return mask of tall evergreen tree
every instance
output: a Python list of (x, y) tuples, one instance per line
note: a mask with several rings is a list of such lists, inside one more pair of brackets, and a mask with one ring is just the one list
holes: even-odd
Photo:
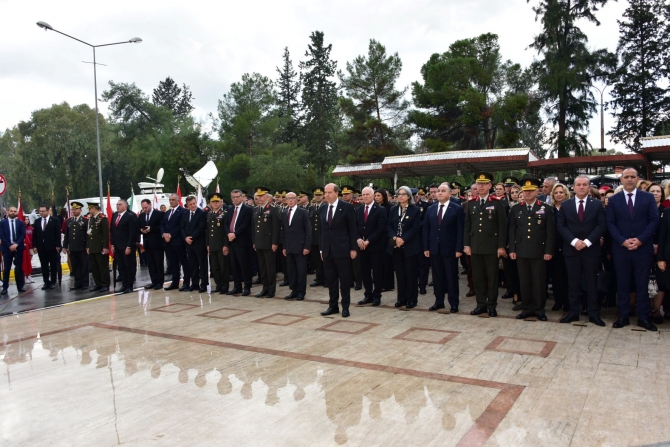
[(280, 143), (288, 143), (299, 140), (300, 123), (299, 118), (300, 105), (299, 100), (300, 84), (298, 79), (298, 74), (294, 71), (288, 47), (285, 47), (283, 55), (283, 64), (282, 68), (276, 67), (279, 77), (275, 84), (277, 88), (277, 111), (281, 127), (278, 138)]
[(640, 138), (653, 135), (656, 128), (667, 116), (670, 99), (667, 88), (661, 85), (663, 81), (663, 71), (658, 69), (663, 65), (663, 60), (670, 50), (670, 36), (668, 32), (668, 25), (664, 20), (663, 10), (665, 6), (663, 0), (629, 0), (629, 5), (623, 15), (624, 19), (618, 21), (620, 34), (617, 50), (620, 61), (611, 95), (612, 97), (613, 115), (616, 119), (616, 124), (609, 134), (615, 142), (624, 144), (633, 151), (640, 152)]
[(349, 142), (349, 159), (354, 162), (368, 162), (379, 161), (386, 156), (394, 155), (403, 142), (400, 130), (403, 127), (409, 102), (404, 99), (407, 89), (397, 90), (395, 84), (402, 70), (402, 62), (397, 53), (387, 55), (385, 46), (371, 38), (367, 56), (359, 56), (346, 64), (346, 74), (340, 71), (338, 75), (341, 82), (341, 86), (348, 97), (340, 101), (343, 112), (349, 118), (351, 126), (346, 131)]
[(337, 84), (332, 80), (336, 73), (337, 62), (330, 59), (332, 44), (324, 46), (324, 32), (316, 31), (311, 33), (307, 51), (305, 55), (308, 59), (300, 63), (302, 87), (302, 105), (304, 116), (304, 140), (309, 164), (313, 165), (318, 175), (323, 179), (329, 166), (337, 161), (337, 153), (334, 141), (334, 132), (338, 119), (337, 96)]
[(542, 54), (543, 59), (533, 65), (538, 75), (539, 87), (547, 103), (546, 110), (554, 127), (550, 134), (549, 142), (559, 157), (566, 157), (573, 153), (580, 156), (591, 148), (587, 138), (588, 122), (594, 111), (596, 103), (587, 82), (604, 76), (615, 68), (615, 56), (603, 49), (592, 51), (587, 47), (588, 39), (578, 26), (578, 22), (585, 21), (600, 25), (595, 14), (609, 0), (538, 0), (538, 4), (533, 9), (542, 24), (542, 32), (536, 36), (530, 46)]
[(153, 90), (152, 99), (153, 104), (171, 110), (174, 116), (181, 118), (188, 116), (194, 108), (192, 104), (192, 94), (188, 86), (184, 85), (180, 88), (171, 77), (167, 77), (164, 81), (160, 81), (158, 87)]

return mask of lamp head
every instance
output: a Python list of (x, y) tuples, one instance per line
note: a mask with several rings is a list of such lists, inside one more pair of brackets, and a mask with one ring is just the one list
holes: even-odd
[(134, 37), (129, 40), (130, 43), (141, 43), (142, 41), (142, 39), (138, 37)]
[(35, 24), (37, 24), (37, 26), (45, 30), (53, 30), (53, 27), (49, 24), (43, 21), (39, 21)]

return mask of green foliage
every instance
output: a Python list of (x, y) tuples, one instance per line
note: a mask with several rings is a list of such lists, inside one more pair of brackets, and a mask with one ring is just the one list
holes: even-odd
[(152, 99), (153, 104), (162, 107), (171, 111), (175, 117), (182, 118), (188, 117), (194, 109), (192, 102), (192, 94), (188, 86), (184, 85), (180, 88), (171, 77), (167, 77), (164, 81), (160, 81), (158, 87), (153, 90)]
[(300, 119), (299, 115), (300, 107), (299, 98), (300, 84), (297, 78), (298, 74), (294, 71), (288, 47), (285, 47), (283, 55), (283, 64), (282, 68), (276, 67), (279, 77), (275, 84), (277, 88), (277, 115), (280, 119), (277, 139), (279, 143), (287, 143), (298, 141), (301, 136)]
[(295, 146), (295, 143), (285, 143), (277, 146), (272, 150), (254, 157), (251, 161), (249, 182), (253, 185), (262, 185), (274, 190), (285, 188), (295, 191), (303, 188), (303, 183), (305, 175), (305, 169), (301, 161), (304, 159), (304, 148)]

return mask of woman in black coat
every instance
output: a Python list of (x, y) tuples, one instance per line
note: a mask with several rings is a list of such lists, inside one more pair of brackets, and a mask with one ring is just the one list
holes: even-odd
[[(382, 291), (392, 291), (395, 287), (394, 270), (393, 266), (392, 255), (386, 252), (382, 255), (383, 259), (383, 264), (384, 274), (382, 286)], [(386, 210), (387, 214), (387, 222), (390, 211), (393, 206), (389, 203), (388, 198), (387, 190), (380, 188), (375, 191), (374, 198), (375, 202)]]
[(402, 185), (397, 191), (398, 205), (393, 207), (390, 212), (387, 227), (388, 236), (390, 240), (388, 251), (392, 256), (394, 269), (397, 281), (397, 301), (394, 307), (400, 307), (404, 305), (409, 309), (416, 307), (418, 299), (418, 259), (421, 252), (421, 244), (419, 232), (421, 225), (421, 209), (415, 205), (410, 188)]

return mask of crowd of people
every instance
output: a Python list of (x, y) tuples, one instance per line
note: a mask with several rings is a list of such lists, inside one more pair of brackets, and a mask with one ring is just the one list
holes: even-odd
[[(232, 191), (227, 205), (221, 193), (210, 193), (206, 209), (199, 208), (195, 196), (186, 197), (184, 208), (178, 195), (170, 195), (170, 208), (154, 209), (150, 200), (143, 200), (139, 215), (129, 210), (127, 200), (118, 200), (113, 216), (104, 216), (98, 204), (89, 204), (89, 215), (82, 216), (82, 203), (71, 202), (72, 216), (61, 221), (51, 216), (49, 207), (39, 206), (39, 219), (20, 222), (13, 206), (0, 224), (0, 244), (4, 260), (3, 296), (7, 294), (10, 264), (14, 263), (18, 293), (24, 292), (24, 277), (29, 279), (32, 253), (39, 255), (45, 290), (54, 289), (62, 251), (68, 253), (73, 279), (71, 290), (109, 291), (109, 254), (113, 255), (122, 293), (132, 292), (136, 278), (138, 249), (146, 263), (151, 280), (145, 289), (193, 291), (248, 296), (253, 283), (263, 285), (256, 298), (274, 298), (280, 286), (290, 287), (285, 299), (302, 301), (308, 292), (307, 274), (316, 274), (311, 287), (328, 287), (329, 306), (321, 315), (350, 315), (351, 289), (364, 291), (360, 305), (380, 306), (383, 292), (395, 294), (395, 307), (413, 309), (431, 285), (435, 300), (428, 310), (457, 313), (460, 305), (459, 274), (468, 274), (467, 297), (476, 296), (476, 306), (469, 314), (497, 317), (499, 286), (508, 289), (501, 299), (511, 299), (518, 319), (536, 318), (546, 322), (548, 288), (552, 289), (555, 310), (565, 311), (560, 323), (578, 321), (583, 313), (595, 325), (606, 326), (599, 313), (602, 306), (617, 303), (618, 317), (613, 328), (628, 326), (633, 315), (639, 326), (654, 332), (669, 304), (665, 292), (670, 280), (665, 264), (670, 258), (670, 212), (663, 212), (670, 187), (640, 179), (635, 168), (625, 168), (618, 187), (594, 187), (586, 175), (577, 176), (571, 188), (554, 178), (542, 179), (509, 177), (494, 185), (494, 176), (487, 172), (476, 173), (472, 186), (464, 188), (455, 181), (419, 188), (399, 187), (396, 192), (369, 186), (359, 191), (332, 183), (309, 192), (275, 191), (259, 186), (250, 197), (239, 188)], [(89, 290), (89, 271), (95, 282)], [(171, 277), (168, 285), (163, 284), (165, 274)], [(283, 281), (277, 285), (277, 274), (283, 274)]]

